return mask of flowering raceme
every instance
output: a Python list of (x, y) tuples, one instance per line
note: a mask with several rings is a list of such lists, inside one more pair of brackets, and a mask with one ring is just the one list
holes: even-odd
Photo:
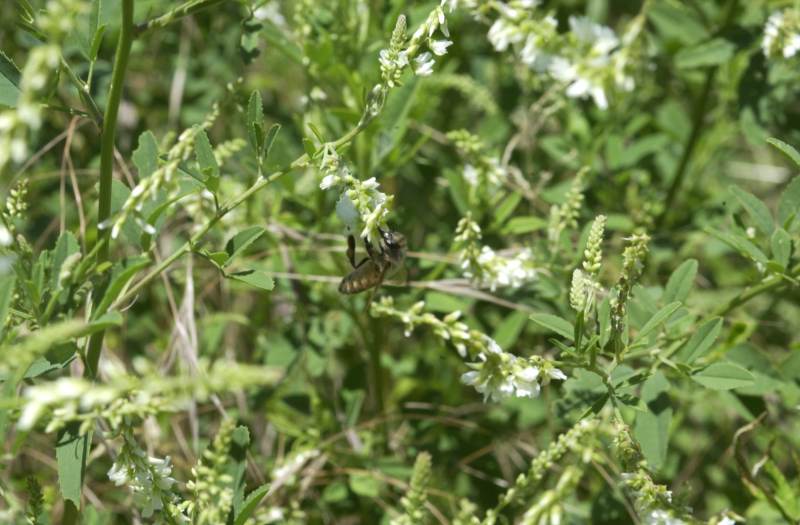
[(421, 301), (415, 304), (407, 311), (397, 310), (391, 297), (384, 297), (379, 303), (373, 303), (371, 311), (373, 315), (381, 315), (399, 318), (405, 325), (405, 335), (409, 337), (416, 326), (425, 325), (432, 327), (435, 335), (443, 340), (452, 342), (462, 358), (471, 359), (466, 364), (471, 370), (462, 375), (461, 380), (464, 384), (472, 386), (488, 400), (497, 401), (512, 397), (526, 398), (537, 397), (543, 387), (553, 379), (564, 380), (568, 377), (550, 361), (538, 356), (522, 357), (505, 352), (494, 339), (476, 330), (471, 329), (464, 323), (459, 320), (461, 312), (455, 311), (440, 319), (433, 314), (424, 312), (425, 303)]
[(499, 287), (518, 288), (536, 279), (537, 275), (532, 253), (529, 249), (523, 249), (513, 257), (505, 257), (498, 254), (491, 248), (487, 246), (477, 247), (481, 237), (481, 229), (469, 216), (461, 219), (457, 227), (455, 240), (460, 249), (459, 260), (465, 277), (471, 280), (480, 287), (487, 287), (494, 292)]
[(393, 198), (378, 190), (379, 185), (377, 180), (373, 177), (363, 181), (354, 177), (339, 156), (334, 147), (325, 144), (319, 168), (323, 176), (320, 182), (320, 190), (335, 189), (340, 192), (340, 198), (336, 208), (337, 214), (350, 231), (354, 230), (362, 223), (360, 236), (377, 244), (380, 239), (379, 228), (387, 228), (386, 222), (390, 211)]

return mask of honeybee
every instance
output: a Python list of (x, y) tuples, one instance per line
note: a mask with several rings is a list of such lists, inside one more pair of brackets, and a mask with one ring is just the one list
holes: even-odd
[(355, 260), (356, 239), (352, 234), (348, 236), (347, 258), (354, 269), (343, 278), (339, 286), (339, 292), (345, 294), (355, 294), (373, 288), (377, 288), (382, 283), (386, 276), (395, 272), (403, 263), (406, 250), (406, 239), (401, 233), (379, 230), (380, 237), (379, 252), (368, 239), (364, 239), (365, 247), (368, 255), (356, 265)]

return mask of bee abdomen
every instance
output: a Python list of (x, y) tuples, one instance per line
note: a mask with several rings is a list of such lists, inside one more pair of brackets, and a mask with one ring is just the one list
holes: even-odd
[(372, 279), (368, 278), (368, 276), (346, 276), (341, 282), (339, 288), (339, 292), (345, 294), (353, 294), (361, 292), (370, 288), (375, 285)]
[(381, 268), (377, 267), (374, 263), (369, 262), (358, 268), (342, 279), (339, 288), (339, 292), (345, 294), (352, 294), (359, 293), (375, 286), (381, 281)]

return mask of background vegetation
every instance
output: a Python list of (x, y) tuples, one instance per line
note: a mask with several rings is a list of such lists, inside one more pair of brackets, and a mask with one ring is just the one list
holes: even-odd
[[(0, 521), (7, 523), (712, 523), (797, 523), (800, 519), (800, 351), (797, 338), (800, 223), (798, 65), (800, 6), (791, 1), (363, 0), (191, 0), (183, 4), (151, 1), (17, 0), (5, 3), (0, 28), (0, 190), (4, 196), (0, 242), (0, 431), (5, 437), (0, 472)], [(345, 255), (347, 233), (379, 242), (379, 228), (404, 233), (409, 249), (405, 265), (375, 292), (340, 295), (337, 284), (351, 269)]]

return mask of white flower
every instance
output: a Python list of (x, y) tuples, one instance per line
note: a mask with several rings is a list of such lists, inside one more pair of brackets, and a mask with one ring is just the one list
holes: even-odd
[(451, 12), (458, 7), (458, 0), (441, 0), (440, 5), (440, 7), (445, 8), (447, 8), (449, 12)]
[(465, 164), (463, 172), (463, 178), (469, 185), (474, 187), (478, 185), (478, 170), (471, 164)]
[(491, 26), (487, 35), (490, 42), (497, 52), (504, 52), (510, 44), (517, 43), (523, 38), (522, 34), (518, 32), (516, 26), (503, 18), (499, 18)]
[(518, 375), (522, 380), (530, 382), (534, 381), (538, 378), (540, 371), (539, 367), (532, 366), (528, 366), (521, 371)]
[(117, 486), (121, 486), (126, 484), (130, 481), (130, 476), (129, 469), (127, 465), (121, 465), (115, 462), (112, 466), (107, 475), (112, 482)]
[(13, 239), (11, 234), (9, 231), (4, 225), (0, 225), (0, 246), (4, 247), (8, 246), (12, 243)]
[(587, 44), (591, 44), (593, 51), (600, 55), (607, 55), (620, 44), (616, 35), (612, 29), (608, 27), (596, 24), (586, 17), (579, 17), (571, 16), (569, 19), (570, 28), (575, 37), (580, 41)]
[(403, 51), (398, 52), (394, 57), (388, 49), (384, 49), (379, 52), (379, 63), (386, 68), (392, 68), (401, 69), (408, 65), (408, 59), (407, 52)]
[(365, 180), (361, 182), (361, 187), (365, 190), (369, 191), (372, 190), (376, 190), (379, 186), (379, 184), (374, 176), (370, 178)]
[(319, 455), (319, 450), (311, 449), (296, 454), (292, 457), (288, 459), (279, 467), (275, 468), (272, 472), (272, 478), (274, 482), (284, 483), (292, 477), (304, 466), (307, 461), (316, 457)]
[(286, 21), (279, 9), (279, 4), (276, 2), (268, 2), (258, 8), (253, 13), (254, 17), (259, 20), (267, 20), (279, 27), (286, 27)]
[(683, 525), (687, 522), (673, 516), (668, 511), (657, 509), (650, 512), (645, 518), (644, 523), (647, 525)]
[(768, 19), (764, 29), (764, 34), (762, 42), (762, 47), (764, 54), (768, 57), (780, 55), (786, 59), (794, 57), (800, 49), (800, 12), (794, 9), (787, 9), (782, 11), (778, 11), (772, 14)]
[(432, 40), (429, 46), (431, 50), (434, 54), (438, 56), (444, 56), (447, 52), (447, 48), (454, 43), (449, 40)]
[(608, 102), (603, 87), (592, 79), (581, 75), (577, 66), (568, 62), (565, 58), (557, 57), (551, 61), (549, 71), (554, 78), (567, 84), (566, 95), (572, 98), (585, 98), (590, 95), (598, 107), (604, 110), (608, 108)]
[(324, 190), (328, 189), (339, 183), (339, 177), (334, 174), (329, 174), (324, 177), (320, 183), (320, 189)]
[(425, 52), (415, 58), (417, 65), (415, 69), (415, 73), (420, 76), (428, 76), (432, 73), (435, 62), (430, 52)]

